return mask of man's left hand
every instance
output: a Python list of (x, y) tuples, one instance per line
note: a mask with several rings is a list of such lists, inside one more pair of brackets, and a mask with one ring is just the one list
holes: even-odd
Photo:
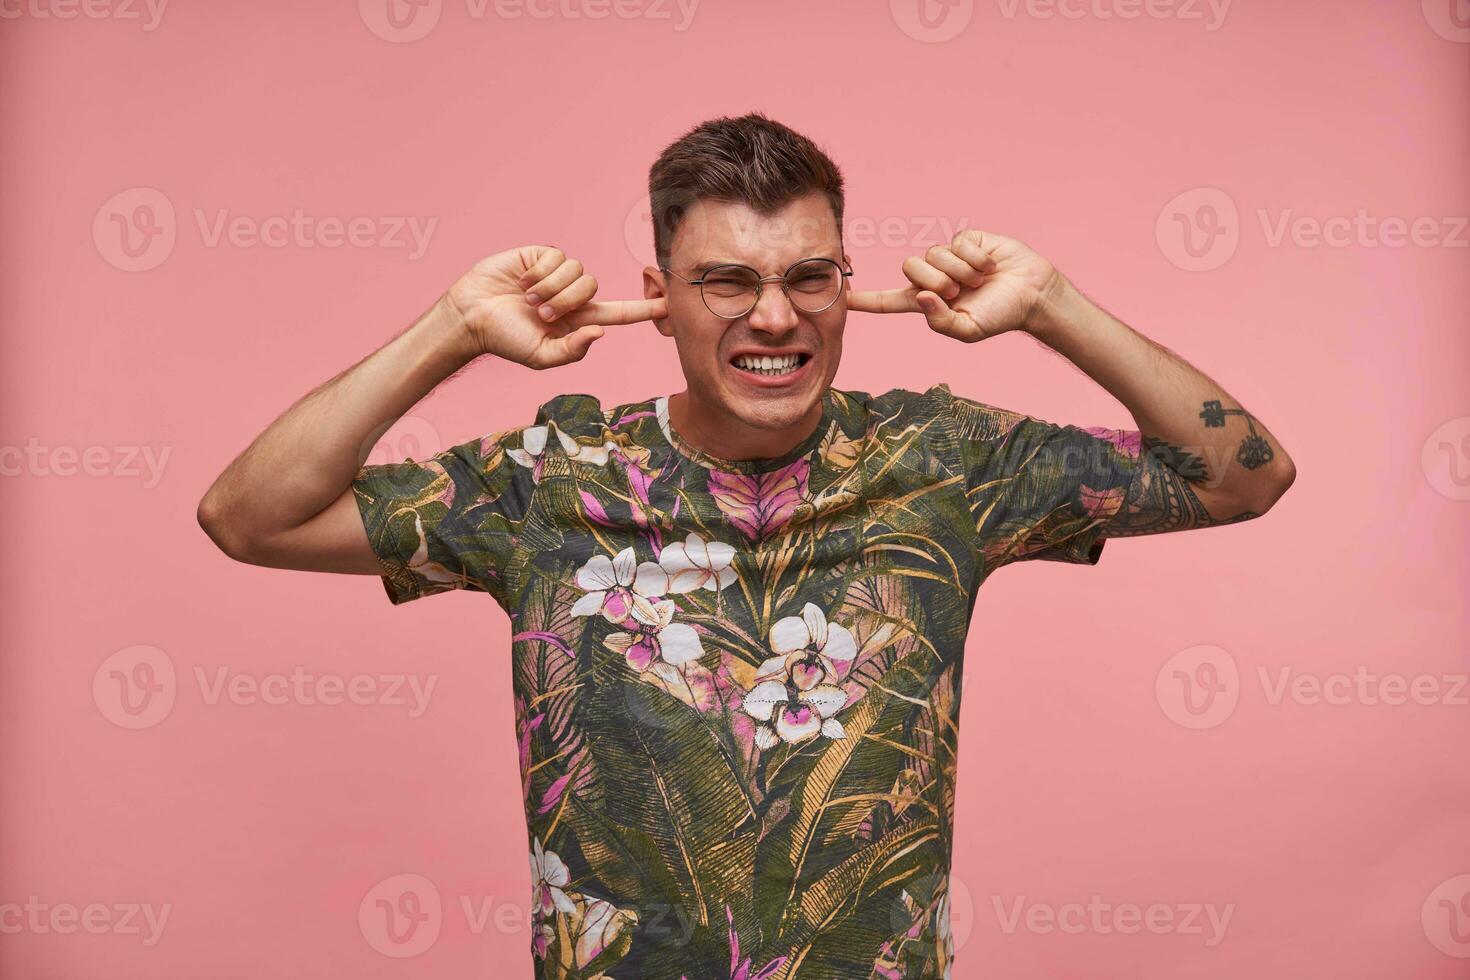
[(1045, 300), (1064, 286), (1066, 281), (1050, 262), (1018, 240), (969, 228), (958, 233), (949, 246), (932, 246), (923, 258), (912, 256), (903, 263), (903, 272), (913, 285), (898, 289), (849, 292), (847, 309), (875, 313), (920, 312), (934, 331), (970, 343), (1013, 330), (1033, 330)]

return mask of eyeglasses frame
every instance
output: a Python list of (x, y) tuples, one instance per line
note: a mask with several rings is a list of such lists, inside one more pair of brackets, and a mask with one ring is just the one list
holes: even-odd
[[(737, 263), (725, 263), (708, 269), (697, 279), (689, 279), (667, 267), (659, 266), (660, 271), (670, 274), (690, 285), (700, 287), (701, 300), (711, 314), (724, 319), (735, 320), (746, 316), (759, 305), (765, 282), (781, 281), (783, 292), (793, 308), (799, 312), (813, 315), (829, 309), (841, 298), (842, 292), (840, 287), (834, 299), (819, 310), (803, 310), (791, 301), (787, 276), (796, 267), (814, 261), (828, 262), (838, 268), (840, 277), (845, 279), (853, 275), (851, 264), (844, 255), (844, 262), (849, 267), (844, 270), (843, 264), (825, 256), (814, 256), (799, 260), (788, 267), (782, 275), (761, 277), (756, 269)], [(731, 316), (716, 312), (710, 305), (702, 287), (706, 278), (714, 272), (726, 268), (739, 268), (756, 274), (755, 299), (747, 309), (739, 314)]]

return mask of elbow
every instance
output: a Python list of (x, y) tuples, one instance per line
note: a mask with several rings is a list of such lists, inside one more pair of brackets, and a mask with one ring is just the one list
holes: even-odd
[(1283, 453), (1283, 461), (1282, 476), (1279, 490), (1277, 496), (1278, 498), (1286, 492), (1294, 482), (1296, 478), (1296, 469), (1294, 463), (1291, 458)]
[(1292, 459), (1283, 451), (1277, 469), (1276, 480), (1273, 488), (1273, 492), (1266, 504), (1266, 510), (1283, 496), (1296, 480), (1296, 468)]
[(238, 522), (232, 519), (229, 509), (213, 487), (200, 501), (196, 514), (199, 526), (220, 551), (236, 561), (251, 563), (252, 559), (247, 536), (240, 533)]
[(1291, 460), (1283, 455), (1279, 460), (1272, 463), (1269, 472), (1256, 472), (1251, 475), (1248, 486), (1234, 488), (1234, 492), (1197, 493), (1214, 523), (1232, 523), (1260, 517), (1269, 511), (1295, 481), (1296, 470)]
[(1293, 461), (1283, 452), (1278, 462), (1273, 465), (1270, 482), (1247, 504), (1245, 509), (1257, 515), (1267, 513), (1293, 484), (1296, 478), (1296, 469)]

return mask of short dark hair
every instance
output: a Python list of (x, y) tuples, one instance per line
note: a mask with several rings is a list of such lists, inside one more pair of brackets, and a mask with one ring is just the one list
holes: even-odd
[(718, 117), (700, 123), (664, 149), (649, 171), (649, 192), (657, 264), (662, 267), (668, 264), (672, 240), (690, 205), (699, 200), (742, 203), (762, 214), (771, 214), (797, 198), (816, 191), (824, 194), (830, 202), (840, 237), (843, 218), (843, 178), (837, 165), (810, 139), (760, 113), (754, 112), (738, 117)]

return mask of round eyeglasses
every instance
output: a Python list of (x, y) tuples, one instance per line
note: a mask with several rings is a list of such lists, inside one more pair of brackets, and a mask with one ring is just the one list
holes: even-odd
[(756, 271), (743, 265), (730, 264), (713, 267), (697, 279), (689, 279), (665, 267), (659, 268), (691, 285), (699, 287), (704, 304), (714, 315), (727, 319), (737, 319), (750, 313), (759, 303), (765, 282), (779, 282), (793, 308), (807, 314), (820, 313), (831, 307), (841, 295), (843, 280), (853, 274), (850, 269), (844, 270), (836, 261), (825, 258), (810, 258), (795, 263), (781, 276), (760, 277)]

